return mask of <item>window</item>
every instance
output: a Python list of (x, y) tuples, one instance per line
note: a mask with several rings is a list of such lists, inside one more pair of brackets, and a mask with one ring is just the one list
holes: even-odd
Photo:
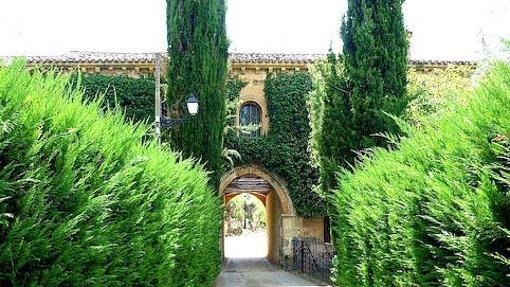
[(261, 110), (259, 105), (253, 102), (250, 102), (245, 104), (241, 107), (239, 116), (240, 132), (241, 136), (250, 137), (256, 137), (260, 136), (260, 132), (261, 126), (260, 127), (261, 115)]

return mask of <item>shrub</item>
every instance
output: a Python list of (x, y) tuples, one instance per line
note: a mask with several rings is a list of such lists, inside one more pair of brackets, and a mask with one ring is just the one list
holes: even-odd
[(419, 73), (412, 69), (408, 71), (408, 77), (409, 81), (407, 90), (409, 99), (412, 99), (407, 107), (403, 117), (406, 121), (415, 126), (421, 126), (421, 122), (423, 118), (440, 118), (442, 113), (448, 110), (448, 103), (455, 101), (459, 103), (465, 101), (465, 97), (466, 93), (472, 91), (472, 82), (471, 78), (474, 71), (473, 66), (450, 66), (445, 69), (435, 69), (430, 72), (421, 72)]
[(389, 132), (394, 133), (400, 132), (393, 120), (384, 113), (400, 116), (407, 104), (406, 89), (407, 82), (406, 75), (408, 61), (407, 57), (408, 43), (403, 19), (402, 0), (370, 1), (348, 0), (348, 8), (342, 22), (341, 35), (343, 42), (343, 63), (350, 88), (349, 101), (352, 113), (353, 135), (345, 135), (353, 138), (360, 143), (361, 148), (370, 148), (374, 146), (382, 146), (386, 144), (384, 137), (374, 137), (373, 134)]
[(314, 86), (310, 104), (312, 128), (311, 146), (316, 163), (320, 169), (320, 184), (317, 190), (327, 198), (338, 184), (335, 175), (339, 167), (345, 168), (355, 162), (359, 153), (370, 148), (386, 146), (390, 143), (387, 139), (387, 134), (400, 134), (398, 126), (388, 114), (401, 116), (409, 101), (406, 91), (407, 79), (407, 37), (404, 25), (401, 0), (369, 1), (349, 0), (347, 12), (342, 21), (341, 32), (343, 43), (343, 54), (337, 56), (331, 51), (326, 63), (317, 63), (312, 71)]
[(238, 126), (237, 112), (239, 104), (239, 99), (241, 91), (248, 83), (235, 76), (229, 76), (226, 82), (226, 123), (224, 131), (224, 134), (227, 135), (230, 133), (237, 134), (240, 130), (241, 127)]
[(334, 265), (335, 281), (339, 286), (510, 286), (510, 230), (510, 67), (498, 64), (466, 102), (457, 103), (438, 120), (426, 121), (421, 128), (408, 128), (410, 136), (401, 140), (397, 151), (378, 150), (352, 173), (346, 171), (339, 179), (340, 185), (335, 195), (335, 228), (338, 235), (335, 245), (338, 252)]
[(110, 109), (118, 107), (125, 112), (125, 116), (129, 120), (151, 123), (154, 121), (154, 99), (155, 87), (154, 78), (150, 77), (134, 78), (126, 76), (116, 76), (93, 74), (82, 74), (81, 79), (81, 84), (84, 89), (84, 94), (87, 99), (94, 99), (100, 96), (104, 97), (103, 106)]
[(334, 54), (330, 53), (327, 61), (318, 62), (313, 66), (311, 70), (313, 89), (309, 96), (309, 104), (310, 122), (312, 130), (310, 138), (310, 147), (315, 164), (320, 168), (320, 186), (317, 190), (325, 197), (329, 196), (337, 185), (336, 176), (339, 166), (344, 167), (352, 164), (357, 156), (356, 151), (362, 148), (359, 139), (356, 135), (356, 127), (353, 120), (353, 115), (350, 97), (350, 92), (351, 88), (348, 81), (342, 59), (338, 59)]
[(84, 106), (82, 91), (69, 88), (69, 77), (51, 74), (43, 75), (36, 71), (31, 76), (20, 63), (0, 70), (0, 199), (0, 214), (7, 215), (0, 223), (0, 286), (208, 286), (217, 274), (219, 263), (219, 241), (221, 214), (219, 200), (208, 187), (206, 174), (190, 160), (179, 160), (175, 154), (153, 141), (141, 142), (149, 127), (142, 125), (126, 124), (121, 113), (101, 112), (101, 101), (93, 101)]

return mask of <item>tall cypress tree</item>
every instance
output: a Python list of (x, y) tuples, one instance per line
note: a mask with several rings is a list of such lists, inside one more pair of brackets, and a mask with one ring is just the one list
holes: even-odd
[[(200, 159), (211, 173), (211, 184), (215, 186), (219, 181), (222, 169), (222, 159), (223, 133), (225, 122), (225, 84), (227, 72), (228, 45), (225, 20), (226, 9), (225, 0), (167, 0), (167, 19), (169, 51), (168, 82), (168, 88), (167, 99), (170, 117), (175, 118), (184, 118), (185, 122), (171, 131), (171, 142), (174, 149), (181, 151), (185, 157), (194, 157)], [(192, 117), (187, 114), (185, 101), (192, 93), (199, 99), (199, 111), (197, 115)]]
[(400, 115), (407, 105), (406, 92), (407, 49), (408, 51), (407, 37), (404, 25), (402, 9), (403, 0), (348, 0), (348, 10), (343, 22), (341, 33), (343, 41), (343, 53), (346, 72), (351, 82), (352, 90), (350, 95), (353, 117), (353, 123), (356, 128), (356, 136), (360, 142), (360, 147), (365, 148), (384, 144), (384, 139), (380, 137), (373, 137), (375, 133), (398, 132), (397, 126), (385, 113)]
[(352, 110), (350, 100), (350, 84), (345, 71), (342, 57), (338, 57), (331, 51), (326, 61), (317, 63), (312, 72), (313, 75), (314, 91), (310, 96), (315, 105), (311, 104), (312, 125), (312, 129), (315, 129), (312, 139), (312, 144), (317, 154), (316, 159), (320, 167), (320, 176), (321, 190), (323, 195), (327, 195), (332, 189), (336, 187), (336, 173), (339, 167), (345, 167), (347, 163), (352, 163), (355, 155), (352, 151), (357, 149), (359, 145), (354, 136), (355, 129), (352, 119)]
[(344, 44), (343, 56), (337, 57), (331, 52), (328, 60), (315, 76), (314, 85), (321, 87), (315, 94), (318, 104), (314, 109), (320, 109), (321, 117), (311, 118), (318, 123), (311, 125), (316, 128), (314, 142), (321, 174), (321, 192), (326, 195), (338, 185), (336, 172), (341, 168), (347, 168), (355, 162), (357, 151), (385, 144), (385, 139), (374, 135), (382, 133), (399, 133), (398, 127), (386, 113), (399, 116), (406, 107), (408, 99), (406, 95), (407, 37), (403, 21), (401, 0), (349, 0), (347, 13), (342, 24), (341, 34)]

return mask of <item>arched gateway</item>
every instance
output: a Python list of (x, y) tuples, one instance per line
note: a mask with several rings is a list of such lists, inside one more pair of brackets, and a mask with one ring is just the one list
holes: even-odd
[(248, 165), (246, 166), (237, 167), (224, 175), (220, 183), (220, 192), (225, 198), (227, 202), (235, 196), (241, 193), (252, 193), (264, 202), (264, 196), (268, 196), (271, 191), (276, 192), (281, 205), (282, 215), (295, 216), (296, 212), (293, 205), (284, 182), (264, 169), (254, 165)]
[[(220, 192), (226, 205), (231, 199), (240, 194), (248, 193), (253, 195), (262, 201), (266, 209), (267, 234), (268, 238), (268, 252), (267, 256), (270, 261), (276, 264), (282, 264), (292, 253), (291, 239), (294, 237), (305, 236), (313, 236), (323, 238), (323, 233), (321, 228), (309, 228), (316, 226), (322, 226), (323, 218), (304, 218), (297, 216), (297, 214), (284, 181), (263, 168), (255, 165), (248, 165), (235, 168), (224, 175), (220, 183)], [(222, 236), (222, 247), (224, 242)]]

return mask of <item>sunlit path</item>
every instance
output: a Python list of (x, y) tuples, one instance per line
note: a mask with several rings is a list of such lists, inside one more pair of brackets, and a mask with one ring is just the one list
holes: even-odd
[(225, 237), (225, 258), (239, 258), (243, 259), (250, 258), (265, 258), (267, 255), (267, 233), (264, 231), (259, 231), (253, 232), (248, 230), (244, 230), (242, 235), (238, 236), (229, 236)]
[(267, 261), (265, 257), (267, 253), (267, 237), (265, 232), (252, 232), (246, 231), (240, 236), (225, 237), (225, 262), (221, 273), (216, 282), (215, 287), (240, 287), (247, 286), (251, 287), (264, 286), (272, 287), (285, 286), (324, 286), (302, 278), (294, 274), (279, 269)]

